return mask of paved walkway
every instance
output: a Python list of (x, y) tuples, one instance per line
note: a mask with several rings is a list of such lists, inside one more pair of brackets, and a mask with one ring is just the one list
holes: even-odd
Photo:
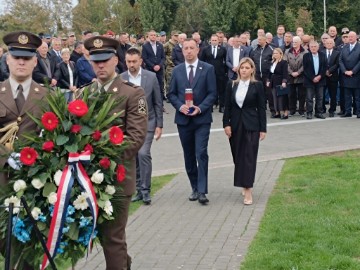
[[(254, 204), (250, 206), (243, 206), (239, 188), (233, 187), (233, 168), (229, 146), (221, 127), (221, 115), (215, 111), (213, 129), (209, 144), (210, 165), (209, 174), (209, 195), (210, 203), (205, 207), (196, 202), (190, 202), (187, 198), (191, 191), (187, 177), (184, 172), (181, 148), (174, 124), (172, 124), (173, 117), (171, 108), (167, 107), (172, 113), (165, 115), (165, 135), (160, 141), (153, 144), (154, 175), (161, 175), (166, 173), (175, 172), (179, 173), (172, 181), (154, 196), (151, 206), (142, 206), (129, 219), (127, 230), (127, 238), (129, 253), (133, 258), (132, 270), (160, 270), (183, 269), (189, 270), (214, 269), (238, 269), (250, 243), (256, 233), (270, 195), (284, 163), (285, 158), (359, 148), (360, 120), (355, 118), (345, 119), (335, 118), (323, 120), (307, 120), (298, 116), (285, 121), (269, 121), (267, 139), (260, 144), (259, 161), (253, 195)], [(88, 260), (80, 262), (76, 269), (86, 268), (88, 270), (105, 269), (104, 258), (101, 249), (95, 249)]]

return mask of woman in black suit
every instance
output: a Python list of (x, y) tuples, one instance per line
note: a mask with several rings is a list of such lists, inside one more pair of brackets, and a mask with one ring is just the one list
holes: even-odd
[(65, 48), (61, 50), (61, 52), (62, 62), (58, 64), (57, 74), (58, 82), (57, 86), (64, 91), (64, 94), (67, 101), (68, 102), (72, 101), (73, 97), (73, 93), (76, 91), (77, 87), (76, 88), (77, 82), (77, 73), (76, 71), (74, 62), (70, 61), (70, 52), (68, 48)]
[(223, 125), (225, 132), (229, 139), (234, 165), (235, 163), (234, 182), (235, 186), (244, 188), (244, 205), (252, 205), (252, 188), (254, 183), (256, 170), (257, 157), (259, 145), (259, 140), (263, 140), (266, 135), (266, 109), (264, 92), (262, 83), (255, 80), (255, 64), (250, 58), (246, 57), (241, 59), (237, 73), (238, 79), (232, 83), (229, 82), (226, 92), (225, 109), (223, 117)]
[(271, 87), (274, 103), (275, 114), (274, 118), (288, 119), (288, 94), (282, 95), (278, 95), (278, 90), (279, 86), (286, 88), (287, 84), (288, 74), (288, 65), (287, 61), (283, 60), (283, 51), (279, 48), (274, 48), (272, 57), (273, 61), (272, 65), (270, 69), (270, 76), (267, 82), (267, 87)]

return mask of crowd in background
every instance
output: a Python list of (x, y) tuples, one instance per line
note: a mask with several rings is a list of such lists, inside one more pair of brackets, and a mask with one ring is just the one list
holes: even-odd
[[(254, 61), (256, 68), (256, 79), (263, 83), (268, 107), (272, 118), (287, 119), (297, 113), (302, 116), (311, 119), (315, 110), (314, 116), (322, 119), (326, 117), (326, 106), (329, 102), (328, 117), (334, 117), (339, 106), (338, 114), (344, 117), (350, 117), (353, 113), (360, 119), (360, 84), (360, 45), (358, 45), (356, 33), (346, 28), (341, 29), (339, 36), (336, 27), (330, 26), (317, 42), (315, 37), (304, 33), (302, 26), (287, 32), (284, 25), (278, 25), (276, 34), (266, 33), (264, 29), (258, 29), (257, 36), (251, 40), (250, 32), (246, 32), (229, 37), (219, 30), (206, 40), (201, 39), (200, 33), (196, 30), (190, 35), (174, 30), (168, 35), (164, 31), (158, 32), (152, 30), (143, 35), (137, 35), (125, 33), (115, 33), (109, 30), (104, 35), (118, 40), (120, 44), (117, 50), (119, 61), (117, 68), (119, 74), (127, 70), (125, 62), (125, 53), (131, 47), (135, 46), (142, 50), (143, 68), (155, 72), (162, 92), (163, 99), (167, 101), (167, 96), (173, 68), (184, 61), (182, 50), (182, 43), (188, 38), (193, 38), (199, 46), (199, 59), (214, 66), (216, 75), (217, 97), (214, 106), (218, 107), (220, 113), (224, 113), (224, 104), (226, 89), (226, 85), (236, 79), (237, 70), (239, 62), (243, 57), (249, 57)], [(42, 44), (37, 51), (38, 64), (33, 73), (33, 78), (37, 83), (61, 88), (67, 99), (71, 100), (76, 90), (87, 85), (96, 80), (96, 76), (89, 61), (89, 52), (84, 48), (83, 44), (86, 39), (101, 34), (90, 31), (84, 31), (78, 37), (74, 32), (53, 36), (48, 34), (40, 33)], [(0, 46), (0, 81), (7, 79), (9, 75), (6, 59), (6, 47)], [(279, 95), (279, 87), (288, 90), (283, 94)], [(312, 104), (315, 97), (315, 106)]]

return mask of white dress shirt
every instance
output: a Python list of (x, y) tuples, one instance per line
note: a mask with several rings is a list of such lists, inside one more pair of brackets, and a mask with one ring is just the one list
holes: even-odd
[(129, 80), (130, 82), (138, 86), (141, 86), (141, 75), (142, 69), (140, 66), (140, 69), (137, 75), (135, 76), (133, 76), (128, 70)]
[(70, 87), (74, 86), (73, 73), (72, 68), (71, 70), (70, 64), (67, 64), (68, 71), (69, 73)]
[[(21, 84), (23, 88), (23, 94), (26, 100), (29, 94), (31, 84), (32, 80), (31, 76), (30, 78), (29, 78), (23, 82)], [(9, 80), (12, 92), (14, 99), (16, 99), (18, 94), (17, 88), (18, 89), (19, 84), (20, 83), (16, 82), (10, 75)]]
[(239, 64), (240, 52), (240, 48), (235, 48), (234, 46), (233, 51), (233, 67), (237, 67)]
[(244, 102), (248, 89), (250, 81), (251, 80), (244, 81), (240, 80), (237, 88), (235, 98), (236, 102), (241, 109), (242, 107)]
[(194, 63), (190, 64), (185, 61), (186, 70), (187, 74), (187, 78), (189, 79), (189, 74), (191, 69), (190, 66), (191, 64), (193, 67), (193, 74), (195, 79), (195, 76), (198, 63), (198, 58)]

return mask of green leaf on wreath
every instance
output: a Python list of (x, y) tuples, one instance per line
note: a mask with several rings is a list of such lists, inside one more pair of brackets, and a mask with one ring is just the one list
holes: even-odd
[(56, 144), (59, 146), (66, 144), (69, 140), (69, 137), (68, 137), (64, 135), (58, 135), (56, 139)]
[(47, 179), (51, 179), (50, 174), (48, 173), (41, 173), (38, 177), (42, 183), (45, 183)]
[(46, 230), (46, 223), (41, 222), (37, 222), (37, 226), (41, 233), (42, 232), (45, 230)]
[(105, 200), (100, 199), (96, 201), (98, 202), (97, 203), (100, 208), (104, 208), (105, 204)]
[(63, 128), (65, 132), (69, 131), (71, 129), (72, 123), (72, 122), (68, 120), (64, 120), (62, 123)]
[(55, 184), (51, 183), (46, 183), (43, 189), (43, 194), (41, 194), (45, 197), (48, 197), (49, 196), (51, 192), (56, 192), (57, 188)]
[(28, 177), (32, 177), (42, 168), (39, 166), (33, 166), (29, 169), (28, 173)]
[(83, 127), (82, 125), (82, 128), (80, 132), (83, 136), (89, 135), (93, 134), (94, 131), (88, 126), (84, 125)]
[(69, 230), (66, 234), (68, 235), (70, 239), (74, 240), (78, 240), (79, 234), (79, 228), (77, 223), (75, 222), (73, 223), (71, 223), (70, 226)]
[(115, 162), (111, 160), (110, 170), (113, 172), (115, 171), (117, 165), (116, 162)]
[(78, 146), (77, 144), (74, 144), (70, 145), (65, 145), (65, 149), (70, 153), (74, 153), (78, 151)]
[(97, 220), (97, 224), (100, 224), (104, 222), (104, 218), (100, 215)]
[(111, 199), (112, 197), (112, 196), (106, 193), (100, 193), (100, 199), (106, 201)]

